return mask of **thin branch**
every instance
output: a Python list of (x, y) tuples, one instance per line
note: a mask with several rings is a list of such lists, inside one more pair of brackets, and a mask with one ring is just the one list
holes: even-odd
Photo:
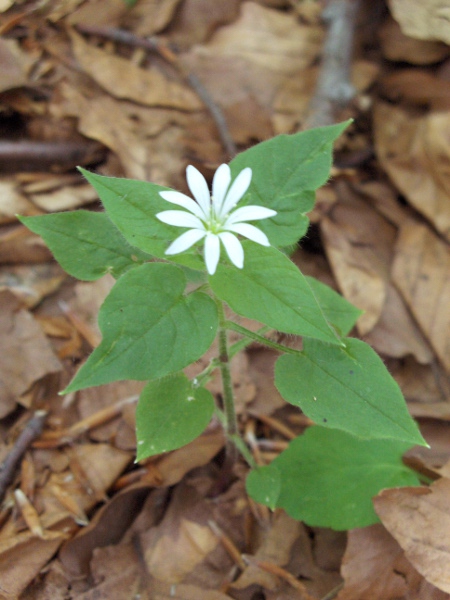
[(351, 67), (354, 33), (360, 0), (330, 0), (322, 13), (323, 21), (328, 25), (328, 29), (316, 91), (310, 103), (309, 114), (304, 124), (304, 129), (334, 124), (337, 111), (346, 106), (355, 94), (355, 89), (351, 82)]
[(141, 38), (130, 32), (115, 28), (90, 26), (84, 25), (77, 25), (77, 29), (82, 33), (100, 36), (116, 42), (158, 53), (161, 57), (173, 66), (194, 91), (202, 101), (210, 113), (218, 131), (220, 138), (225, 149), (230, 159), (236, 155), (237, 150), (228, 128), (225, 117), (221, 109), (213, 99), (209, 92), (195, 74), (189, 71), (180, 57), (173, 52), (170, 48), (155, 37), (147, 38)]
[(14, 141), (0, 140), (0, 173), (20, 171), (32, 172), (49, 170), (58, 172), (70, 170), (79, 165), (86, 165), (99, 162), (104, 158), (106, 149), (97, 142), (88, 141), (84, 142), (80, 141), (73, 142), (69, 141), (38, 141), (32, 140)]
[(19, 436), (11, 450), (0, 467), (0, 502), (2, 502), (8, 487), (14, 478), (16, 470), (23, 456), (34, 440), (41, 435), (47, 414), (47, 411), (42, 410), (38, 410), (26, 425), (24, 429)]

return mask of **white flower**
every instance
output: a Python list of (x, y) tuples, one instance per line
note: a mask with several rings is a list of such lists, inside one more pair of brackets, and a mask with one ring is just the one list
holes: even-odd
[(238, 234), (264, 246), (270, 246), (268, 238), (260, 229), (245, 222), (264, 219), (277, 215), (276, 211), (260, 206), (246, 206), (235, 209), (235, 207), (247, 191), (251, 181), (252, 171), (249, 167), (242, 170), (231, 185), (231, 175), (229, 166), (223, 163), (214, 174), (211, 197), (205, 177), (194, 167), (190, 165), (186, 169), (188, 186), (196, 201), (178, 191), (164, 191), (159, 194), (169, 202), (187, 210), (170, 210), (161, 212), (155, 215), (160, 221), (173, 226), (188, 228), (189, 230), (179, 236), (166, 250), (164, 254), (171, 255), (183, 252), (204, 238), (204, 257), (207, 270), (210, 275), (215, 273), (220, 256), (220, 242), (222, 242), (231, 261), (237, 268), (243, 268), (244, 254), (240, 240), (233, 234)]

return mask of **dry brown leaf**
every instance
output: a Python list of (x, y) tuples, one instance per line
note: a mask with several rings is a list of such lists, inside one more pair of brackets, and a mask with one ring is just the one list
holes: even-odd
[(54, 263), (43, 263), (45, 264), (11, 266), (7, 266), (0, 267), (0, 291), (6, 289), (12, 291), (22, 302), (26, 307), (31, 308), (39, 304), (44, 297), (56, 291), (67, 276), (60, 266)]
[(81, 36), (72, 32), (71, 35), (74, 54), (82, 69), (114, 98), (131, 100), (147, 106), (166, 107), (184, 110), (198, 110), (203, 106), (198, 97), (185, 84), (170, 80), (155, 67), (144, 69), (139, 67), (129, 60), (109, 53), (92, 45), (84, 40)]
[(28, 585), (39, 573), (56, 552), (65, 538), (63, 534), (53, 539), (42, 539), (28, 532), (18, 533), (7, 543), (0, 543), (0, 597), (4, 600), (15, 600), (26, 589)]
[(389, 277), (389, 269), (396, 233), (396, 229), (362, 200), (344, 184), (338, 188), (339, 202), (334, 204), (328, 213), (320, 222), (326, 253), (339, 286), (346, 298), (356, 306), (366, 312), (358, 319), (357, 325), (360, 335), (370, 332), (379, 320), (386, 301)]
[(162, 487), (171, 486), (177, 483), (183, 478), (186, 473), (195, 468), (207, 464), (222, 449), (225, 444), (225, 439), (222, 427), (218, 425), (214, 426), (210, 425), (206, 432), (187, 445), (175, 451), (163, 456), (156, 464), (158, 471), (162, 477)]
[(258, 5), (253, 2), (244, 2), (238, 19), (234, 23), (219, 28), (208, 43), (195, 46), (184, 56), (184, 60), (199, 77), (210, 93), (213, 99), (225, 110), (229, 128), (234, 133), (240, 129), (249, 131), (256, 126), (244, 118), (247, 113), (240, 113), (238, 107), (247, 105), (250, 101), (254, 110), (250, 121), (264, 123), (264, 130), (252, 131), (253, 138), (261, 139), (270, 126), (268, 119), (272, 112), (273, 99), (280, 85), (294, 76), (301, 76), (302, 71), (314, 63), (320, 52), (323, 33), (321, 26), (300, 24), (294, 15)]
[(432, 111), (425, 114), (418, 110), (408, 109), (380, 102), (375, 106), (374, 115), (375, 138), (377, 155), (382, 165), (395, 184), (413, 206), (432, 222), (436, 229), (450, 240), (450, 204), (448, 200), (450, 193), (450, 152), (448, 141), (450, 126), (450, 112)]
[(0, 263), (12, 264), (23, 263), (38, 263), (47, 262), (52, 259), (52, 255), (40, 237), (32, 233), (29, 229), (21, 225), (16, 226), (4, 227), (0, 228)]
[(124, 28), (132, 31), (135, 35), (144, 37), (153, 35), (163, 29), (172, 22), (173, 17), (181, 0), (140, 0), (131, 7), (130, 6), (122, 22)]
[[(274, 114), (272, 118), (274, 126), (275, 134), (291, 133), (297, 130), (305, 118), (312, 97), (315, 90), (319, 70), (316, 65), (302, 70), (297, 77), (287, 78), (280, 87), (273, 102)], [(352, 66), (351, 80), (355, 88), (359, 93), (365, 91), (375, 80), (379, 72), (379, 67), (377, 63), (365, 60), (355, 60)]]
[(385, 526), (404, 550), (406, 556), (418, 571), (431, 583), (444, 592), (450, 593), (450, 479), (442, 478), (428, 488), (422, 487), (389, 489), (381, 491), (374, 499), (375, 510)]
[(450, 15), (450, 7), (447, 0), (389, 0), (389, 6), (394, 17), (399, 23), (405, 34), (416, 38), (428, 40), (440, 40), (450, 45), (450, 29), (449, 25)]
[[(31, 194), (29, 196), (33, 203), (43, 210), (49, 212), (72, 210), (93, 202), (98, 198), (96, 191), (90, 184), (79, 184), (71, 186), (65, 186), (55, 190), (43, 193)], [(82, 180), (80, 174), (80, 181)]]
[(32, 384), (49, 373), (54, 373), (61, 370), (62, 366), (53, 351), (50, 344), (41, 328), (30, 313), (22, 307), (17, 298), (10, 291), (0, 291), (0, 328), (1, 346), (4, 350), (0, 367), (1, 373), (0, 414), (2, 418), (14, 409), (22, 394), (26, 392)]
[(149, 486), (137, 485), (120, 492), (97, 512), (91, 523), (65, 545), (61, 551), (59, 557), (65, 569), (74, 577), (85, 576), (89, 573), (91, 560), (94, 549), (118, 543), (138, 514), (149, 491)]
[(19, 44), (16, 40), (0, 38), (0, 63), (2, 66), (0, 73), (0, 92), (11, 89), (20, 87), (26, 84), (28, 80), (28, 74), (35, 60), (32, 56), (24, 52)]
[(396, 247), (392, 271), (393, 280), (399, 289), (424, 333), (443, 365), (450, 370), (450, 313), (448, 309), (450, 305), (450, 251), (447, 245), (428, 228), (414, 220), (410, 219), (401, 228)]
[[(266, 561), (278, 566), (284, 567), (289, 563), (292, 547), (298, 539), (303, 526), (300, 522), (296, 521), (288, 516), (284, 511), (279, 511), (274, 517), (271, 527), (263, 539), (263, 542), (254, 555), (255, 558), (262, 561)], [(269, 590), (273, 590), (277, 588), (279, 582), (277, 577), (261, 569), (254, 565), (250, 564), (237, 580), (232, 585), (233, 589), (242, 590), (252, 585), (258, 585)]]
[(341, 570), (345, 583), (343, 590), (336, 596), (336, 600), (448, 600), (448, 595), (437, 589), (423, 580), (405, 558), (402, 550), (397, 543), (381, 525), (374, 525), (369, 527), (350, 531), (348, 535), (348, 543)]
[(228, 0), (225, 2), (215, 2), (211, 3), (210, 0), (184, 0), (176, 13), (170, 27), (170, 39), (182, 48), (206, 41), (218, 26), (233, 22), (238, 17), (240, 0)]
[(103, 94), (93, 98), (83, 95), (77, 88), (67, 84), (61, 84), (62, 103), (54, 105), (53, 110), (57, 113), (79, 117), (79, 131), (90, 138), (101, 142), (117, 154), (127, 177), (154, 181), (162, 185), (174, 186), (174, 179), (182, 170), (186, 164), (180, 139), (181, 132), (178, 126), (172, 124), (184, 121), (184, 116), (171, 110), (155, 109), (150, 111), (146, 108), (127, 101), (118, 101)]
[(0, 224), (3, 224), (17, 221), (16, 215), (29, 216), (39, 214), (39, 212), (27, 198), (20, 192), (18, 182), (12, 179), (3, 179), (0, 182)]
[(407, 36), (402, 31), (398, 23), (394, 19), (389, 17), (382, 26), (379, 32), (382, 50), (385, 57), (389, 60), (394, 61), (405, 62), (416, 65), (425, 65), (438, 62), (446, 58), (450, 51), (448, 47), (444, 43), (427, 40), (422, 40)]
[[(426, 416), (427, 404), (438, 403), (444, 403), (445, 399), (450, 397), (450, 388), (446, 385), (447, 373), (439, 365), (435, 358), (430, 365), (420, 365), (411, 355), (400, 360), (388, 360), (386, 365), (389, 371), (396, 380), (408, 402), (415, 402), (423, 405), (424, 414), (420, 416)], [(433, 417), (432, 413), (428, 416)]]
[[(88, 2), (83, 2), (79, 8), (69, 14), (65, 21), (71, 25), (80, 24), (115, 27), (119, 27), (122, 17), (128, 12), (128, 5), (122, 0), (91, 0)], [(57, 6), (56, 10), (61, 12), (61, 7)], [(72, 1), (77, 2), (77, 0)]]
[(386, 298), (380, 319), (373, 329), (363, 337), (364, 341), (370, 345), (380, 354), (394, 358), (402, 358), (409, 355), (413, 355), (419, 364), (431, 363), (433, 359), (433, 354), (423, 335), (413, 319), (400, 294), (393, 284), (388, 283)]

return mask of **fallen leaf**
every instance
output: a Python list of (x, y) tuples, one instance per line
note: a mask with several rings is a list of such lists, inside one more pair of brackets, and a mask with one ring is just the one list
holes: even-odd
[(39, 263), (51, 261), (52, 256), (40, 237), (34, 234), (27, 228), (21, 225), (4, 227), (0, 231), (0, 263), (12, 264), (23, 263)]
[(0, 267), (0, 290), (8, 290), (14, 293), (27, 308), (32, 308), (39, 304), (43, 298), (56, 291), (67, 277), (66, 273), (62, 269), (58, 264), (54, 263), (43, 263), (45, 264), (4, 266)]
[(341, 573), (345, 580), (344, 588), (336, 595), (336, 600), (425, 600), (448, 600), (448, 595), (430, 585), (419, 576), (415, 570), (405, 558), (402, 550), (395, 540), (381, 525), (377, 524), (366, 528), (351, 530), (348, 535), (348, 543), (342, 566)]
[(120, 492), (97, 512), (92, 522), (62, 548), (59, 557), (66, 570), (74, 577), (85, 576), (89, 573), (91, 560), (94, 549), (104, 547), (119, 542), (132, 522), (137, 516), (149, 492), (149, 486), (137, 485)]
[(166, 107), (184, 110), (196, 110), (202, 107), (200, 100), (185, 84), (170, 80), (155, 66), (145, 69), (139, 67), (129, 60), (106, 52), (85, 41), (80, 35), (72, 32), (71, 37), (75, 56), (84, 72), (91, 76), (98, 84), (115, 98), (131, 100), (147, 106)]
[(383, 490), (374, 499), (375, 510), (385, 526), (404, 550), (406, 556), (418, 571), (431, 583), (444, 592), (450, 593), (450, 539), (449, 535), (450, 527), (450, 479), (443, 478), (433, 483), (430, 488), (403, 488)]
[(18, 299), (10, 291), (0, 291), (0, 329), (1, 347), (5, 350), (0, 366), (2, 384), (0, 391), (0, 414), (2, 418), (14, 409), (22, 394), (26, 392), (32, 384), (49, 373), (54, 373), (61, 370), (62, 366), (54, 353), (50, 344), (38, 323), (28, 311), (22, 307)]
[(3, 224), (17, 221), (16, 215), (19, 214), (23, 216), (32, 216), (40, 213), (20, 190), (20, 187), (16, 180), (2, 178), (0, 181), (0, 224)]
[(26, 85), (28, 81), (28, 74), (35, 60), (32, 56), (23, 51), (17, 40), (0, 38), (0, 64), (3, 66), (0, 74), (0, 92)]
[(448, 22), (450, 18), (450, 8), (446, 0), (389, 0), (388, 4), (395, 19), (399, 22), (401, 27), (405, 34), (416, 38), (428, 40), (440, 40), (449, 44), (450, 42), (450, 30), (448, 26)]
[(392, 268), (392, 277), (426, 337), (445, 367), (450, 370), (450, 313), (447, 309), (450, 305), (450, 281), (448, 275), (450, 271), (450, 252), (448, 246), (427, 227), (410, 218), (402, 227), (397, 242)]
[(408, 36), (403, 33), (397, 21), (389, 16), (385, 21), (380, 29), (379, 34), (383, 54), (388, 60), (401, 62), (405, 62), (416, 65), (425, 65), (438, 62), (446, 58), (449, 53), (449, 48), (444, 43)]
[(354, 305), (365, 312), (357, 321), (358, 332), (362, 335), (371, 331), (379, 320), (386, 301), (389, 277), (389, 265), (391, 260), (396, 233), (396, 229), (364, 202), (344, 184), (338, 188), (339, 202), (334, 204), (320, 223), (325, 249), (337, 281), (345, 297)]
[(0, 594), (3, 600), (16, 600), (21, 593), (25, 591), (30, 582), (37, 576), (56, 552), (65, 539), (64, 535), (47, 540), (37, 537), (29, 532), (18, 533), (7, 543), (0, 543)]
[(409, 202), (429, 220), (439, 232), (450, 240), (450, 204), (448, 200), (450, 193), (450, 151), (448, 145), (448, 137), (450, 129), (450, 113), (446, 111), (432, 111), (425, 113), (418, 109), (408, 109), (380, 102), (374, 108), (374, 126), (376, 150), (379, 161), (400, 191), (405, 195)]

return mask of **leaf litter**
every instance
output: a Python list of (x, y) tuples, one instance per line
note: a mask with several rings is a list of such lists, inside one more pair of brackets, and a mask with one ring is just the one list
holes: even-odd
[[(202, 436), (184, 448), (134, 465), (134, 407), (142, 384), (120, 382), (61, 398), (58, 393), (70, 380), (77, 366), (100, 341), (95, 318), (112, 281), (108, 277), (93, 283), (74, 283), (56, 267), (41, 240), (16, 221), (15, 214), (34, 215), (82, 207), (98, 212), (98, 199), (73, 170), (77, 163), (107, 175), (147, 179), (185, 191), (183, 168), (193, 162), (208, 178), (234, 148), (242, 149), (279, 133), (293, 133), (321, 114), (315, 96), (326, 37), (318, 3), (266, 1), (140, 0), (131, 7), (121, 0), (75, 0), (66, 2), (0, 4), (1, 107), (0, 130), (0, 288), (2, 345), (0, 411), (0, 461), (11, 455), (36, 411), (46, 411), (45, 430), (30, 447), (22, 447), (18, 466), (11, 472), (0, 513), (0, 597), (7, 599), (176, 598), (187, 600), (337, 598), (341, 600), (442, 599), (450, 597), (448, 574), (448, 481), (450, 400), (449, 291), (449, 163), (449, 37), (440, 18), (447, 9), (440, 0), (390, 0), (391, 16), (364, 5), (359, 16), (351, 74), (356, 95), (333, 119), (355, 118), (355, 124), (338, 145), (331, 181), (319, 193), (311, 228), (293, 258), (303, 271), (333, 286), (364, 311), (355, 332), (380, 353), (401, 387), (431, 449), (412, 449), (405, 459), (436, 482), (429, 487), (382, 491), (373, 503), (382, 523), (346, 534), (304, 526), (281, 511), (273, 513), (249, 500), (244, 491), (245, 467), (237, 465), (235, 483), (227, 489), (218, 488), (223, 434), (214, 420)], [(310, 421), (284, 404), (271, 382), (275, 352), (252, 345), (232, 364), (241, 423), (256, 462), (267, 465)], [(210, 390), (218, 394), (217, 380), (211, 381)]]

